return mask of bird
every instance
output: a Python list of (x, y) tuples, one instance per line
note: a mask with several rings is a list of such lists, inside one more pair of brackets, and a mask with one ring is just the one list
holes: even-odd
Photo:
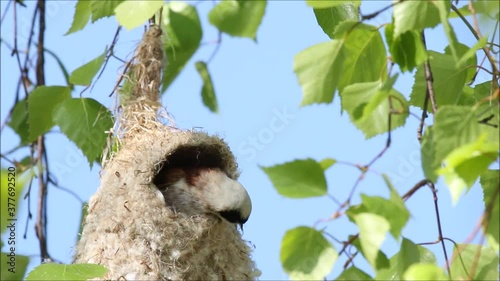
[(166, 205), (171, 208), (174, 212), (187, 214), (192, 216), (203, 215), (211, 215), (232, 224), (238, 225), (243, 231), (243, 224), (247, 222), (252, 210), (252, 203), (249, 195), (245, 188), (237, 181), (230, 178), (219, 168), (209, 167), (171, 167), (173, 168), (164, 169), (155, 177), (154, 182), (163, 195)]

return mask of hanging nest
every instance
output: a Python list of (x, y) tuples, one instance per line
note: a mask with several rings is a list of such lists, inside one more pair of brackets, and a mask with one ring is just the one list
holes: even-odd
[(164, 61), (160, 27), (153, 26), (146, 32), (127, 75), (130, 90), (127, 95), (122, 95), (122, 111), (116, 126), (116, 133), (119, 150), (104, 159), (101, 175), (101, 186), (89, 202), (88, 213), (80, 240), (76, 248), (75, 263), (93, 263), (103, 265), (110, 270), (103, 279), (122, 280), (241, 280), (255, 279), (259, 273), (250, 257), (251, 249), (234, 225), (216, 217), (203, 214), (196, 215), (175, 211), (166, 204), (164, 196), (155, 184), (155, 178), (169, 169), (180, 167), (201, 167), (218, 168), (235, 181), (239, 175), (234, 156), (225, 142), (218, 137), (197, 131), (184, 131), (163, 124), (159, 120), (160, 105), (158, 91)]

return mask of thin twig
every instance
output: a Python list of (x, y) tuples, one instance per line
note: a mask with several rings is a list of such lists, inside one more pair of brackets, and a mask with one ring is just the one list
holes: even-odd
[(409, 191), (405, 193), (402, 197), (403, 200), (406, 201), (418, 190), (423, 186), (427, 185), (430, 181), (427, 179), (423, 179), (414, 185)]
[(45, 23), (45, 0), (38, 0), (39, 18), (39, 29), (38, 34), (37, 55), (37, 59), (35, 73), (36, 71), (37, 86), (45, 85), (45, 76), (44, 67), (45, 63), (44, 48)]
[(491, 75), (494, 75), (494, 73), (487, 69), (479, 65), (468, 65), (470, 66), (466, 66), (465, 69), (475, 67), (473, 68), (478, 68), (486, 72)]
[(110, 46), (110, 48), (107, 53), (108, 53), (106, 57), (105, 61), (102, 67), (100, 72), (94, 81), (94, 82), (91, 89), (92, 92), (94, 86), (100, 78), (106, 68), (107, 65), (110, 58), (110, 57), (114, 56), (114, 48), (118, 40), (118, 37), (121, 30), (121, 26), (118, 26)]
[(485, 239), (485, 235), (483, 234), (480, 241), (475, 254), (474, 257), (473, 261), (468, 274), (468, 279), (466, 280), (474, 280), (475, 271), (476, 271), (478, 264), (480, 256), (481, 256), (482, 246), (484, 243)]
[(439, 237), (438, 238), (441, 242), (442, 248), (446, 263), (446, 267), (449, 278), (452, 280), (451, 271), (448, 263), (448, 259), (445, 242), (444, 244), (441, 222), (438, 204), (438, 200), (437, 191), (435, 188), (434, 183), (430, 182), (426, 183), (430, 188), (433, 194), (433, 198), (435, 209), (437, 224)]
[(488, 228), (490, 222), (491, 216), (491, 212), (493, 211), (494, 203), (496, 202), (497, 198), (499, 195), (500, 189), (498, 188), (497, 188), (486, 208), (486, 209), (483, 214), (484, 222), (483, 229), (484, 227), (484, 233), (482, 234), (480, 242), (477, 249), (469, 272), (468, 277), (469, 280), (473, 280), (474, 274), (477, 268), (481, 252), (482, 246), (484, 243), (485, 238), (485, 234)]
[[(428, 57), (424, 64), (425, 73), (426, 87), (426, 95), (430, 97), (429, 98), (431, 102), (431, 106), (433, 111), (433, 117), (435, 120), (435, 115), (437, 111), (437, 103), (436, 103), (434, 90), (433, 83), (433, 76), (430, 64)], [(421, 35), (422, 41), (424, 45), (424, 48), (427, 49), (424, 31), (422, 31)]]
[(359, 251), (357, 251), (353, 254), (352, 254), (344, 264), (343, 267), (345, 270), (348, 267), (351, 262), (353, 262), (353, 259), (358, 255)]
[(429, 105), (429, 96), (426, 92), (424, 100), (424, 106), (422, 109), (422, 115), (420, 118), (420, 124), (418, 125), (417, 134), (417, 138), (420, 143), (422, 140), (422, 136), (424, 129), (425, 118), (427, 118), (427, 108)]
[[(25, 97), (27, 100), (28, 94), (28, 90), (26, 84), (23, 80), (25, 79), (29, 80), (28, 65), (30, 61), (30, 54), (32, 42), (35, 32), (34, 33), (35, 28), (36, 20), (39, 9), (35, 8), (33, 13), (32, 20), (30, 28), (30, 32), (25, 50), (26, 54), (21, 74), (21, 80), (23, 87), (25, 91)], [(17, 51), (17, 46), (16, 49)], [(26, 105), (27, 107), (27, 102)]]
[[(45, 183), (42, 175), (39, 175), (38, 178), (39, 186), (39, 190), (37, 206), (37, 220), (35, 225), (35, 229), (37, 237), (39, 241), (41, 260), (42, 263), (46, 258), (50, 258), (48, 254), (47, 246), (46, 233), (46, 222), (44, 213), (46, 212), (46, 199), (47, 191)], [(39, 171), (43, 171), (41, 155), (43, 154), (43, 136), (38, 137), (38, 153), (39, 157), (38, 162), (38, 167)]]
[(358, 164), (351, 163), (346, 161), (338, 160), (334, 163), (339, 164), (349, 166), (356, 168), (361, 171), (362, 171), (362, 167)]
[(340, 250), (338, 255), (340, 256), (341, 255), (345, 252), (348, 246), (352, 244), (355, 240), (359, 238), (359, 232), (358, 234), (351, 236), (351, 238), (347, 241), (343, 243), (344, 245), (341, 250)]
[(55, 187), (65, 192), (66, 192), (72, 196), (81, 203), (83, 204), (86, 202), (77, 195), (79, 194), (77, 194), (73, 191), (72, 190), (59, 185), (49, 174), (48, 181), (48, 183), (52, 184)]
[(120, 84), (123, 79), (123, 78), (126, 74), (128, 70), (132, 64), (132, 63), (135, 58), (135, 57), (133, 58), (127, 62), (123, 71), (115, 85), (115, 86), (112, 92), (110, 93), (108, 97), (111, 97), (116, 91), (120, 85)]
[[(426, 179), (423, 179), (417, 183), (407, 192), (401, 197), (405, 202), (417, 191), (422, 187), (428, 185), (433, 191), (435, 205), (438, 223), (438, 227), (439, 237), (437, 241), (432, 242), (418, 243), (422, 245), (429, 244), (436, 244), (444, 240), (449, 239), (442, 236), (441, 226), (440, 225), (439, 212), (437, 204), (437, 195), (435, 191), (433, 183)], [(339, 252), (339, 256), (343, 254), (346, 250), (355, 240), (359, 238), (359, 233), (353, 236), (347, 241), (343, 243), (343, 246)], [(355, 253), (351, 259), (350, 257), (344, 265), (344, 269), (351, 263), (356, 255)], [(445, 257), (447, 257), (446, 252), (445, 253)]]
[(10, 119), (14, 110), (15, 106), (17, 102), (15, 101), (14, 105), (10, 108), (8, 113), (4, 121), (0, 126), (0, 132), (2, 132), (5, 127)]
[(6, 157), (5, 155), (1, 154), (0, 153), (0, 158), (2, 158), (8, 162), (13, 165), (15, 165), (15, 162), (12, 160)]
[(493, 35), (491, 41), (487, 43), (491, 46), (489, 48), (492, 53), (497, 54), (498, 54), (500, 50), (498, 51), (494, 51), (493, 48), (494, 47), (500, 48), (500, 44), (494, 43), (495, 38), (497, 34), (498, 26), (499, 28), (500, 22), (498, 21), (496, 21), (496, 23), (492, 33)]
[(404, 1), (405, 0), (401, 0), (395, 3), (392, 3), (389, 5), (377, 11), (370, 14), (364, 15), (363, 16), (360, 12), (361, 17), (361, 21), (369, 20), (377, 16), (381, 13), (391, 8), (397, 4), (398, 4)]
[[(50, 259), (47, 247), (47, 235), (46, 231), (47, 223), (47, 215), (46, 211), (47, 207), (47, 186), (42, 171), (47, 171), (47, 167), (43, 168), (45, 149), (44, 135), (38, 137), (37, 146), (37, 153), (38, 157), (37, 161), (40, 174), (38, 177), (39, 181), (38, 207), (37, 210), (37, 219), (35, 229), (39, 242), (40, 252), (42, 260), (42, 264), (45, 260)], [(38, 33), (37, 54), (37, 60), (35, 70), (37, 82), (37, 86), (45, 85), (45, 77), (44, 66), (45, 62), (44, 55), (45, 18), (45, 0), (38, 0), (36, 9), (39, 9)]]
[(472, 242), (479, 232), (482, 226), (484, 219), (484, 212), (479, 219), (476, 225), (473, 230), (466, 239), (463, 244), (469, 244)]
[(469, 0), (469, 2), (468, 7), (472, 17), (476, 33), (478, 36), (479, 37), (483, 37), (479, 29), (479, 26), (477, 21), (476, 12), (474, 8), (471, 0)]
[(216, 46), (212, 53), (208, 59), (207, 61), (207, 65), (209, 64), (218, 52), (221, 46), (222, 42), (222, 35), (221, 31), (218, 31), (218, 37), (216, 42)]
[[(392, 118), (391, 118), (393, 113), (392, 110), (392, 105), (389, 107), (391, 108), (388, 116), (388, 132), (385, 146), (369, 163), (364, 167), (366, 171), (372, 165), (379, 159), (383, 156), (386, 151), (387, 151), (391, 144), (391, 136)], [(389, 103), (391, 103), (391, 98), (389, 98)]]
[(2, 16), (0, 20), (0, 25), (4, 23), (3, 22), (10, 7), (10, 6), (14, 0), (10, 0), (7, 4), (3, 14), (2, 15)]
[[(21, 74), (21, 77), (27, 76), (27, 69), (22, 67), (19, 53), (18, 44), (18, 40), (17, 19), (17, 11), (16, 4), (14, 4), (13, 7), (13, 11), (14, 15), (13, 20), (14, 18), (14, 32), (13, 55), (15, 55), (19, 70)], [(27, 98), (28, 94), (28, 89), (24, 86), (25, 95)], [(21, 83), (24, 85), (26, 84), (25, 83)]]
[(325, 231), (322, 233), (329, 237), (336, 242), (340, 244), (343, 244), (343, 242), (335, 237), (331, 234)]
[[(459, 16), (477, 40), (480, 40), (481, 36), (479, 32), (478, 34), (479, 29), (476, 30), (468, 21), (462, 14), (458, 8), (454, 5), (452, 3), (451, 7), (454, 12)], [(482, 47), (482, 49), (489, 61), (493, 70), (493, 72), (495, 76), (493, 80), (497, 77), (498, 77), (499, 72), (498, 67), (497, 67), (495, 58), (490, 54), (490, 50), (486, 47)], [(474, 7), (473, 9), (472, 4), (469, 4), (469, 10), (472, 7), (471, 13), (473, 14), (473, 20), (475, 20), (475, 13), (473, 13)]]
[(400, 114), (401, 112), (396, 111), (393, 109), (391, 95), (388, 99), (390, 110), (389, 108), (388, 121), (388, 132), (385, 146), (369, 163), (364, 166), (360, 167), (361, 173), (358, 177), (351, 190), (346, 200), (338, 209), (336, 213), (338, 213), (345, 207), (349, 206), (351, 200), (359, 183), (363, 180), (365, 175), (371, 166), (379, 159), (383, 156), (390, 146), (391, 142), (391, 136), (392, 118), (392, 114)]
[(26, 219), (25, 228), (23, 236), (24, 239), (28, 238), (27, 237), (28, 228), (29, 222), (32, 218), (31, 207), (31, 196), (30, 196), (32, 188), (33, 182), (33, 177), (30, 177), (27, 193), (25, 195), (24, 199), (28, 201), (27, 203), (28, 213)]

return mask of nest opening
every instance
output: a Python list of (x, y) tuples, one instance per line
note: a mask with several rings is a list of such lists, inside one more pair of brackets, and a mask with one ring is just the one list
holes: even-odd
[(196, 168), (200, 167), (209, 168), (219, 168), (227, 174), (225, 170), (226, 164), (219, 151), (219, 147), (213, 146), (208, 146), (182, 145), (177, 148), (169, 155), (166, 158), (162, 163), (162, 167), (154, 177), (153, 182), (156, 186), (160, 186), (164, 180), (164, 175), (169, 169), (176, 168)]

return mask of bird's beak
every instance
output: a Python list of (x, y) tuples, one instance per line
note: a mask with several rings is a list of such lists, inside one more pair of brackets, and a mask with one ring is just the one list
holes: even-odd
[(242, 232), (243, 232), (243, 223), (240, 223), (239, 225)]

